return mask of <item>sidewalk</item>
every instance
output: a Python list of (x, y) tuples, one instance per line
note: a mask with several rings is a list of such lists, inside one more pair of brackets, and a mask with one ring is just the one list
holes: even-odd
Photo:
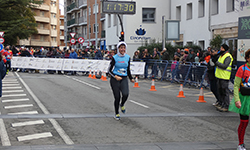
[[(38, 146), (16, 146), (4, 147), (0, 147), (1, 150), (236, 150), (238, 141), (225, 141), (221, 142), (217, 141), (218, 142), (179, 142), (159, 143), (149, 143), (129, 144), (131, 143), (125, 144), (97, 144), (89, 145), (91, 144), (81, 145), (48, 145), (42, 146), (44, 145)], [(249, 143), (249, 140), (248, 142), (245, 143)]]

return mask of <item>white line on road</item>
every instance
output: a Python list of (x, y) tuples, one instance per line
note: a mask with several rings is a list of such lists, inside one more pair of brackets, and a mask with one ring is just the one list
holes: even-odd
[(46, 133), (41, 133), (29, 135), (21, 136), (17, 137), (18, 141), (24, 141), (37, 139), (50, 137), (54, 136), (50, 133), (52, 132), (44, 132)]
[(6, 90), (8, 91), (4, 90), (3, 89), (2, 93), (17, 93), (24, 92), (24, 90)]
[(142, 104), (132, 100), (128, 100), (131, 102), (140, 106), (144, 107), (145, 108), (150, 108), (147, 106)]
[(5, 89), (19, 89), (23, 88), (19, 86), (17, 87), (5, 87), (1, 88), (4, 90)]
[(2, 97), (15, 97), (26, 96), (26, 94), (12, 94), (8, 95), (2, 95)]
[(28, 114), (33, 115), (34, 114), (38, 114), (38, 112), (36, 111), (30, 111), (26, 112), (22, 112), (10, 113), (7, 114), (11, 115), (24, 115)]
[[(0, 119), (0, 134), (2, 145), (3, 146), (11, 146), (11, 144), (7, 133), (5, 125), (3, 119)], [(1, 115), (1, 111), (0, 113)]]
[(2, 84), (3, 87), (10, 86), (20, 86), (20, 84)]
[(4, 106), (5, 109), (9, 109), (18, 108), (31, 107), (33, 107), (33, 104), (25, 104), (21, 105), (16, 105), (8, 106)]
[[(55, 129), (62, 138), (66, 144), (71, 145), (75, 143), (70, 139), (70, 138), (65, 132), (62, 128), (57, 122), (55, 119), (49, 119), (49, 120)], [(18, 74), (18, 73), (15, 72), (15, 73), (24, 86), (33, 98), (34, 100), (43, 112), (45, 114), (50, 114), (48, 110), (46, 108), (36, 96), (29, 87), (22, 79)]]
[(35, 121), (28, 121), (24, 122), (12, 123), (12, 127), (19, 127), (23, 126), (32, 125), (44, 124), (45, 122), (42, 120), (37, 120)]
[(6, 100), (2, 100), (2, 103), (11, 102), (16, 102), (25, 101), (29, 101), (29, 99), (27, 98), (23, 98), (25, 99), (12, 99)]
[[(86, 85), (97, 89), (99, 90), (102, 89), (96, 86), (83, 81), (75, 78), (71, 78), (74, 80), (78, 82), (82, 83)], [(65, 76), (69, 78), (71, 77)]]
[(2, 81), (2, 84), (18, 84), (18, 81)]

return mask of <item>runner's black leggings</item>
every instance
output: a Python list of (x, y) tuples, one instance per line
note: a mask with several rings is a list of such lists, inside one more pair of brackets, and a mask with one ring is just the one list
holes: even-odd
[(110, 83), (113, 93), (115, 99), (114, 103), (115, 111), (116, 114), (120, 114), (119, 113), (120, 97), (121, 99), (120, 93), (122, 93), (122, 99), (121, 106), (125, 106), (124, 105), (128, 98), (129, 92), (128, 84), (128, 80), (127, 77), (122, 77), (122, 80), (118, 81), (113, 77), (111, 77), (110, 82)]

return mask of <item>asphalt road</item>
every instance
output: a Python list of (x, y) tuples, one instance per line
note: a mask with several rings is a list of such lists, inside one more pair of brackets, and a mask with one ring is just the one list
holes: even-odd
[[(199, 89), (184, 87), (184, 94), (187, 98), (177, 98), (180, 85), (167, 82), (156, 81), (155, 84), (157, 91), (149, 91), (151, 84), (150, 80), (139, 80), (139, 84), (140, 88), (133, 88), (133, 83), (130, 83), (130, 95), (126, 104), (127, 114), (121, 114), (121, 121), (114, 120), (113, 95), (108, 81), (104, 81), (91, 79), (86, 76), (77, 76), (40, 74), (16, 73), (11, 72), (3, 81), (3, 96), (1, 100), (0, 130), (2, 146), (62, 145), (97, 144), (114, 144), (163, 143), (180, 142), (192, 144), (196, 142), (222, 142), (237, 141), (237, 129), (239, 122), (239, 118), (237, 114), (229, 112), (225, 113), (219, 112), (211, 105), (216, 100), (209, 90), (204, 89), (204, 95), (206, 103), (197, 103), (200, 91)], [(248, 130), (245, 137), (246, 141), (250, 141), (250, 135)]]

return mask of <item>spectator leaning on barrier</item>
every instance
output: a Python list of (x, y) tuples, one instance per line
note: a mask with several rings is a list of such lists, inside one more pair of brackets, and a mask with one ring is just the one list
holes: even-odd
[(196, 55), (195, 54), (193, 49), (189, 49), (189, 53), (187, 58), (186, 61), (189, 62), (194, 62), (195, 60)]
[(89, 49), (88, 56), (91, 60), (92, 59), (95, 58), (95, 54), (92, 49)]
[(175, 53), (174, 52), (174, 57), (179, 57), (180, 59), (181, 55), (181, 51), (179, 47)]
[(216, 107), (219, 105), (219, 97), (217, 87), (217, 80), (215, 76), (215, 65), (213, 61), (212, 60), (215, 56), (216, 58), (217, 52), (218, 54), (219, 49), (215, 49), (217, 48), (211, 50), (211, 58), (208, 64), (207, 65), (207, 73), (210, 85), (210, 89), (214, 95), (216, 99), (216, 102), (212, 104)]
[(149, 54), (147, 49), (145, 49), (142, 55), (142, 58), (143, 60), (146, 64), (145, 65), (144, 78), (147, 79), (148, 75), (149, 59), (150, 61), (151, 57)]
[(234, 97), (231, 102), (229, 108), (229, 110), (240, 114), (240, 123), (238, 129), (238, 136), (239, 142), (238, 149), (242, 150), (246, 150), (244, 144), (244, 139), (245, 131), (247, 127), (249, 122), (250, 106), (250, 49), (248, 49), (245, 53), (246, 64), (240, 66), (236, 74), (234, 82)]
[(98, 48), (95, 54), (95, 59), (99, 59), (99, 60), (103, 59), (103, 56), (100, 49)]
[(135, 51), (133, 57), (133, 61), (139, 61), (139, 56), (138, 51)]
[(228, 51), (229, 47), (225, 44), (223, 44), (218, 55), (211, 60), (215, 63), (216, 68), (215, 77), (216, 77), (218, 81), (217, 82), (219, 97), (219, 103), (217, 109), (222, 112), (226, 112), (228, 111), (229, 103), (229, 88), (228, 88), (230, 76), (231, 76), (232, 64), (233, 59), (231, 55)]
[(1, 76), (0, 85), (0, 99), (2, 96), (2, 81), (6, 74), (6, 69), (4, 65), (4, 63), (2, 59), (2, 55), (0, 52), (0, 78)]
[(161, 51), (160, 55), (162, 60), (169, 60), (169, 53), (168, 53), (166, 48), (165, 48)]

